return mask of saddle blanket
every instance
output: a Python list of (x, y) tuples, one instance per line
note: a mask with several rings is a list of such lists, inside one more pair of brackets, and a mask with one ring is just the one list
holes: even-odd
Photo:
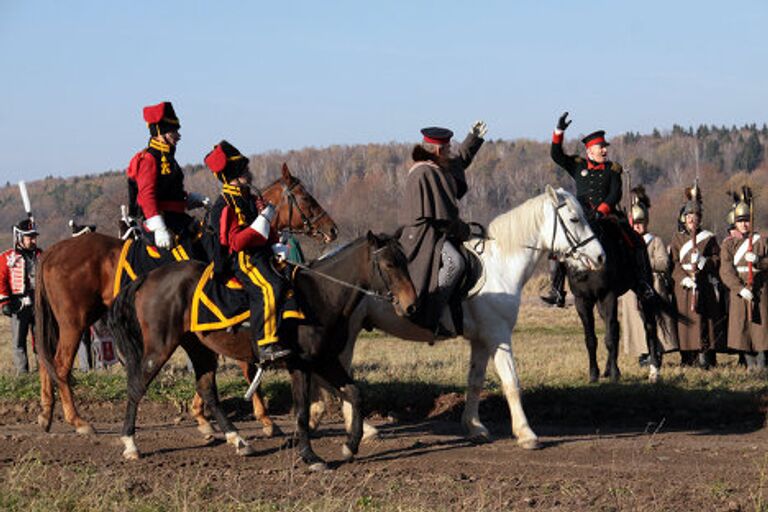
[(117, 296), (122, 288), (137, 278), (137, 276), (143, 275), (165, 264), (190, 259), (188, 251), (184, 246), (178, 245), (169, 251), (159, 249), (141, 239), (129, 239), (124, 242), (120, 255), (113, 288), (113, 297)]
[[(234, 276), (225, 283), (213, 278), (214, 263), (207, 266), (200, 279), (194, 293), (191, 311), (191, 328), (193, 332), (225, 329), (249, 320), (251, 316), (249, 298), (242, 284)], [(281, 308), (283, 320), (290, 318), (304, 321), (305, 317), (299, 308), (293, 290), (288, 290)]]

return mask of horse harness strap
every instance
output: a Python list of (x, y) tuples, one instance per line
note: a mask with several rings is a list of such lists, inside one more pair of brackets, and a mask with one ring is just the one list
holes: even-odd
[(558, 224), (563, 230), (570, 247), (568, 251), (563, 254), (566, 258), (572, 255), (580, 248), (597, 238), (595, 234), (580, 241), (572, 234), (563, 220), (561, 215), (559, 214), (559, 210), (567, 204), (564, 200), (555, 207), (555, 215), (558, 222), (553, 224), (553, 233), (550, 247), (554, 247)]
[(314, 224), (328, 214), (325, 211), (311, 219), (300, 207), (293, 190), (299, 184), (298, 180), (289, 186), (283, 185), (283, 193), (280, 199), (287, 197), (289, 205), (289, 216), (288, 225), (289, 227), (292, 223), (293, 212), (295, 208), (301, 219), (305, 229), (300, 234), (311, 234), (314, 230)]

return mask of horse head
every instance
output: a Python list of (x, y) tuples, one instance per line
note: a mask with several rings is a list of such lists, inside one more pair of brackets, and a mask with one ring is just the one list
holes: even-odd
[(374, 271), (374, 278), (372, 285), (375, 291), (386, 294), (393, 305), (398, 316), (409, 316), (415, 313), (417, 296), (415, 289), (409, 275), (407, 261), (397, 238), (384, 235), (376, 235), (369, 231), (367, 236), (370, 258)]
[(546, 193), (552, 207), (546, 223), (551, 226), (552, 234), (548, 249), (560, 260), (564, 260), (577, 272), (601, 269), (605, 263), (605, 252), (591, 228), (582, 208), (573, 195), (561, 188), (556, 190), (547, 184)]
[(302, 234), (319, 239), (328, 244), (337, 238), (338, 228), (333, 220), (317, 201), (306, 189), (299, 179), (291, 174), (286, 164), (283, 163), (281, 177), (262, 191), (264, 199), (275, 205), (277, 212), (273, 221), (273, 225), (285, 225), (293, 233)]

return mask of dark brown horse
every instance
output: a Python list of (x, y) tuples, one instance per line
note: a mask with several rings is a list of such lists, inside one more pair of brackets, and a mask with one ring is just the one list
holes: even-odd
[[(46, 432), (50, 429), (54, 402), (53, 381), (58, 385), (65, 421), (74, 426), (78, 433), (87, 434), (95, 432), (90, 424), (79, 415), (69, 383), (72, 365), (82, 333), (105, 313), (112, 302), (115, 271), (124, 242), (120, 239), (97, 233), (91, 233), (60, 241), (44, 253), (38, 265), (36, 296), (37, 347), (41, 388), (41, 411), (37, 422)], [(329, 241), (335, 239), (337, 232), (336, 224), (304, 187), (299, 180), (290, 174), (287, 166), (283, 165), (282, 177), (261, 191), (265, 200), (277, 206), (277, 214), (272, 223), (279, 229), (285, 228)], [(254, 412), (258, 419), (263, 406), (258, 396), (254, 394)]]
[[(293, 272), (296, 294), (312, 321), (307, 325), (284, 322), (281, 338), (293, 346), (297, 353), (285, 363), (291, 373), (294, 404), (297, 414), (297, 434), (300, 457), (313, 469), (325, 468), (325, 464), (312, 450), (309, 440), (309, 390), (311, 373), (318, 375), (336, 389), (352, 408), (352, 418), (343, 452), (345, 458), (351, 458), (357, 451), (362, 435), (362, 418), (359, 412), (359, 393), (349, 374), (339, 362), (339, 353), (343, 350), (345, 339), (337, 335), (346, 329), (349, 316), (363, 297), (372, 294), (393, 303), (398, 314), (403, 315), (413, 312), (416, 295), (408, 274), (407, 263), (395, 238), (378, 236), (368, 233), (367, 237), (360, 238), (329, 256)], [(137, 407), (148, 386), (180, 344), (188, 354), (195, 369), (197, 391), (211, 411), (229, 443), (235, 445), (237, 454), (246, 455), (254, 452), (220, 408), (215, 379), (217, 353), (241, 361), (255, 360), (248, 328), (233, 332), (218, 330), (194, 333), (190, 331), (193, 294), (206, 266), (197, 262), (180, 262), (159, 268), (131, 283), (118, 297), (110, 310), (109, 324), (125, 362), (128, 376), (128, 400), (122, 438), (125, 447), (123, 457), (136, 460), (140, 456), (134, 440)]]

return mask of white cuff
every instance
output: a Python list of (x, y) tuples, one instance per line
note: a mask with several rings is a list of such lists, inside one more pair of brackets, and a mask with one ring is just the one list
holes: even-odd
[(276, 213), (276, 211), (275, 207), (271, 204), (267, 204), (267, 205), (260, 213), (260, 215), (266, 218), (268, 222), (272, 221)]
[(698, 261), (697, 266), (699, 270), (703, 270), (704, 266), (706, 265), (707, 259), (706, 257), (701, 257)]
[(259, 215), (256, 219), (249, 227), (258, 233), (266, 239), (269, 237), (270, 227), (270, 223), (263, 215)]
[(166, 227), (163, 217), (159, 214), (145, 220), (145, 224), (148, 229), (153, 232), (159, 229), (165, 229)]
[(554, 131), (555, 136), (556, 135), (562, 135), (564, 132), (564, 130), (556, 129)]

